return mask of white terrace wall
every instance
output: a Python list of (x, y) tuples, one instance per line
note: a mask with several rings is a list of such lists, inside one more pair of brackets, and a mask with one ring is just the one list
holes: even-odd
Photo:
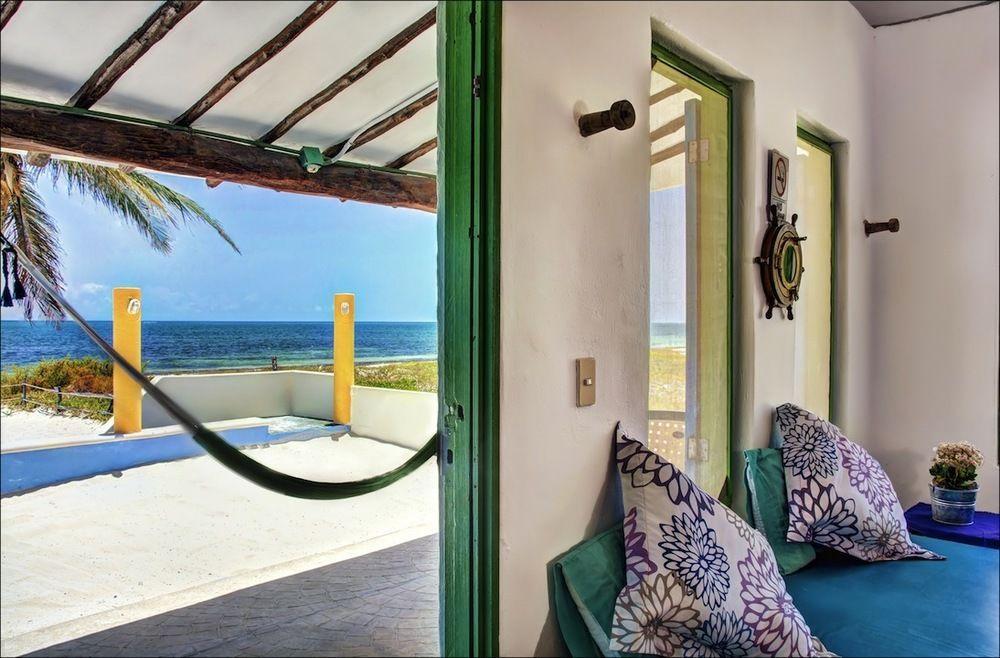
[[(333, 374), (290, 370), (270, 372), (169, 375), (154, 377), (153, 382), (202, 422), (209, 422), (261, 417), (291, 415), (322, 419), (332, 419)], [(437, 429), (437, 395), (430, 393), (358, 386), (353, 386), (351, 434), (375, 439), (413, 449), (420, 448)], [(151, 398), (143, 396), (143, 428), (148, 429), (176, 425), (175, 421)]]
[(900, 233), (871, 237), (872, 277), (870, 390), (872, 397), (869, 428), (870, 449), (886, 467), (905, 506), (927, 496), (927, 464), (933, 446), (943, 440), (967, 440), (977, 445), (987, 456), (980, 480), (979, 507), (998, 510), (997, 393), (1000, 213), (997, 152), (1000, 84), (1000, 6), (994, 4), (922, 21), (875, 30), (874, 212), (878, 218), (899, 217)]
[[(500, 648), (503, 655), (557, 655), (564, 652), (549, 604), (546, 565), (577, 542), (612, 524), (617, 513), (610, 461), (610, 440), (615, 421), (644, 434), (648, 375), (648, 111), (650, 42), (654, 38), (739, 81), (738, 207), (737, 230), (743, 238), (736, 263), (740, 373), (736, 395), (740, 411), (733, 446), (736, 457), (746, 447), (767, 445), (772, 408), (794, 397), (794, 323), (762, 318), (763, 302), (752, 260), (763, 232), (766, 153), (770, 147), (794, 155), (798, 118), (843, 144), (837, 149), (851, 168), (842, 183), (840, 203), (848, 228), (841, 250), (841, 290), (850, 291), (839, 310), (850, 351), (840, 367), (842, 392), (837, 419), (849, 433), (864, 442), (868, 368), (868, 253), (859, 222), (870, 214), (870, 114), (873, 32), (849, 3), (724, 2), (510, 3), (503, 6), (501, 227), (503, 247), (501, 269)], [(610, 131), (584, 140), (576, 130), (574, 114), (604, 109), (620, 98), (632, 99), (638, 114), (634, 130)], [(574, 358), (596, 356), (598, 403), (583, 409), (574, 406)]]

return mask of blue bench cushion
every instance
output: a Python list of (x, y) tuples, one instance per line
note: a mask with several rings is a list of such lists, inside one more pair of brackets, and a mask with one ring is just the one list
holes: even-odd
[(785, 578), (788, 590), (814, 635), (818, 636), (829, 650), (844, 656), (1000, 656), (998, 637), (1000, 551), (930, 538), (920, 538), (923, 547), (946, 557), (945, 561), (910, 560), (869, 564), (834, 552), (824, 553), (809, 566)]
[[(906, 560), (869, 564), (844, 555), (824, 551), (814, 563), (785, 578), (787, 588), (812, 631), (831, 651), (843, 656), (1000, 656), (998, 632), (999, 551), (930, 538), (920, 539), (927, 549), (948, 557), (945, 561)], [(570, 550), (551, 565), (551, 587), (556, 616), (569, 651), (574, 656), (619, 656), (607, 648), (616, 595), (624, 584), (624, 552), (621, 526), (608, 530)]]

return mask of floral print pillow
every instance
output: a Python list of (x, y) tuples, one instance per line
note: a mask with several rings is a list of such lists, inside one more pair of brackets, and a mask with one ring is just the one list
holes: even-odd
[(809, 629), (787, 593), (768, 540), (726, 507), (700, 489), (677, 468), (626, 435), (618, 426), (615, 433), (615, 451), (626, 514), (624, 528), (626, 584), (617, 597), (611, 632), (610, 648), (615, 651), (666, 656), (819, 656), (823, 646), (813, 642)]
[(836, 426), (788, 402), (777, 408), (775, 416), (775, 435), (781, 448), (789, 505), (789, 524), (787, 540), (794, 543), (814, 543), (871, 562), (909, 558), (944, 559), (912, 543), (898, 497), (883, 468), (864, 448), (849, 440)]

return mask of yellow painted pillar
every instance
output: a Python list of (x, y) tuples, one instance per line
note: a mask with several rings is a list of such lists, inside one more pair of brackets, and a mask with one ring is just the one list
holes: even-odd
[[(122, 288), (113, 288), (113, 344), (116, 350), (137, 369), (141, 369), (141, 292), (139, 288)], [(141, 387), (125, 371), (115, 364), (113, 368), (113, 386), (114, 432), (125, 434), (142, 430), (141, 398)]]
[(338, 423), (349, 424), (351, 419), (351, 388), (354, 383), (355, 345), (355, 295), (351, 293), (339, 293), (334, 295), (334, 383), (333, 420)]

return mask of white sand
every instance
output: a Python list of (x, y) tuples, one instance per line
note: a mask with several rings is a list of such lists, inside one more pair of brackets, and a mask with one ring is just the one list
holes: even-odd
[[(437, 531), (437, 470), (433, 460), (408, 477), (378, 492), (341, 501), (304, 501), (268, 492), (230, 473), (207, 456), (127, 470), (120, 479), (107, 475), (51, 487), (0, 500), (2, 607), (0, 618), (0, 654), (19, 654), (197, 602), (232, 591), (355, 556)], [(251, 450), (246, 453), (274, 468), (305, 477), (341, 481), (378, 474), (403, 462), (413, 451), (367, 439), (345, 436), (337, 440), (323, 438)]]
[(0, 449), (4, 450), (46, 443), (52, 439), (81, 438), (96, 435), (104, 422), (69, 415), (48, 413), (40, 411), (12, 411), (5, 409), (0, 414)]

